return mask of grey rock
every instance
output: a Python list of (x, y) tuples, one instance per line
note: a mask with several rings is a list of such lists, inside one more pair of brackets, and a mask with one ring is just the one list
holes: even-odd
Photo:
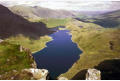
[(0, 38), (0, 43), (3, 42), (2, 38), (1, 40)]
[(88, 69), (86, 76), (86, 80), (101, 80), (101, 72), (99, 70), (95, 69)]
[(29, 69), (25, 69), (23, 70), (31, 73), (32, 73), (33, 77), (38, 80), (47, 80), (47, 77), (49, 73), (48, 70), (44, 69), (39, 69), (31, 68)]
[(13, 78), (15, 77), (11, 77), (11, 80), (15, 79)]
[(11, 59), (7, 59), (7, 62), (11, 61), (9, 60)]
[(20, 45), (19, 50), (20, 48), (20, 52), (23, 52), (23, 46)]
[(58, 80), (68, 80), (68, 78), (64, 77), (59, 77)]
[(17, 71), (18, 70), (14, 70), (12, 71), (16, 73)]

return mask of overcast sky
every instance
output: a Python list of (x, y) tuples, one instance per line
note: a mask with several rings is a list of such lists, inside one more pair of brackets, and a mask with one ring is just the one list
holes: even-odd
[(59, 9), (72, 10), (87, 11), (94, 11), (109, 10), (113, 10), (120, 9), (120, 1), (116, 0), (0, 0), (0, 4), (2, 4), (6, 6), (21, 5), (25, 4), (24, 5), (34, 6), (38, 6), (54, 9)]

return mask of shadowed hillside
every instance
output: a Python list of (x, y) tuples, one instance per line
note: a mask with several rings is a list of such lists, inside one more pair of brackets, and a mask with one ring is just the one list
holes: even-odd
[(116, 10), (116, 11), (109, 12), (98, 16), (95, 20), (96, 20), (94, 23), (102, 26), (106, 28), (109, 28), (107, 27), (111, 28), (118, 27), (120, 24), (120, 10)]
[(102, 62), (97, 66), (95, 68), (99, 69), (101, 72), (102, 81), (103, 80), (119, 80), (120, 78), (120, 64), (119, 66), (120, 62), (120, 59), (113, 59), (111, 60), (106, 60)]
[(32, 38), (37, 38), (43, 35), (48, 34), (51, 32), (47, 29), (45, 24), (41, 22), (37, 23), (33, 23), (26, 20), (22, 17), (12, 13), (9, 9), (1, 5), (0, 6), (0, 38), (3, 38), (1, 39), (6, 38), (11, 36), (15, 36), (19, 34), (23, 34), (25, 36)]

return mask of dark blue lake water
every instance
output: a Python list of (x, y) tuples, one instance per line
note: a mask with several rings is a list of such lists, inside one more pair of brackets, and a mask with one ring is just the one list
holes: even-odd
[(49, 70), (50, 74), (51, 77), (54, 78), (63, 73), (67, 72), (72, 65), (79, 59), (79, 55), (83, 52), (77, 47), (77, 44), (72, 42), (71, 37), (71, 35), (67, 34), (70, 32), (67, 30), (59, 30), (59, 31), (54, 33), (50, 35), (53, 39), (53, 40), (47, 43), (47, 47), (40, 51), (35, 53), (36, 54), (33, 54), (34, 57), (37, 64), (37, 67), (41, 69), (43, 68)]

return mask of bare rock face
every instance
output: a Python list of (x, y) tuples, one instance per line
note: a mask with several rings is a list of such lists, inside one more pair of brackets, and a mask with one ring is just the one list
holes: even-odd
[(32, 77), (38, 80), (47, 80), (49, 78), (47, 78), (49, 73), (48, 70), (44, 69), (36, 69), (33, 68), (29, 69), (25, 69), (23, 70), (30, 73), (34, 76)]
[(64, 77), (59, 77), (58, 80), (68, 80), (68, 78)]
[(86, 76), (86, 80), (101, 80), (101, 72), (99, 70), (95, 69), (88, 69)]

